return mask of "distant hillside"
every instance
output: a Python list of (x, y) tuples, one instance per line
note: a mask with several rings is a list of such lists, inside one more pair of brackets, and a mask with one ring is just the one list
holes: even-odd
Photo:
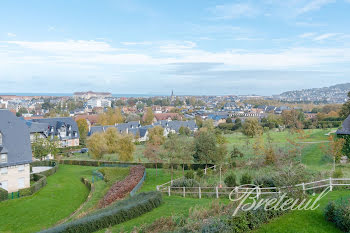
[(343, 84), (338, 84), (333, 86), (320, 88), (305, 89), (301, 90), (289, 91), (283, 93), (279, 95), (274, 96), (275, 99), (283, 100), (288, 101), (306, 101), (330, 103), (342, 103), (346, 101), (348, 92), (350, 91), (350, 83), (347, 83)]

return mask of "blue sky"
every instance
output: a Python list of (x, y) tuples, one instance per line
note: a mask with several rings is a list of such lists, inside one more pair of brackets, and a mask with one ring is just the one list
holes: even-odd
[(44, 92), (67, 93), (86, 90), (109, 91), (118, 94), (169, 94), (173, 88), (176, 94), (210, 95), (239, 94), (260, 94), (264, 95), (277, 94), (287, 90), (326, 86), (350, 81), (350, 0), (301, 0), (221, 1), (197, 0), (157, 1), (153, 0), (143, 1), (132, 0), (128, 1), (79, 1), (13, 0), (0, 2), (0, 72), (1, 92)]

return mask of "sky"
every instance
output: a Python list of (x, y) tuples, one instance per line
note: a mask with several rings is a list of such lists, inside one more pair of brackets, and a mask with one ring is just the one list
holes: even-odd
[(170, 94), (172, 89), (176, 95), (241, 95), (248, 94), (267, 95), (278, 94), (284, 91), (327, 86), (342, 83), (350, 82), (350, 0), (251, 0), (237, 1), (183, 0), (169, 1), (151, 0), (143, 1), (131, 0), (125, 1), (113, 0), (51, 0), (5, 0), (0, 2), (0, 93), (71, 93), (75, 91), (107, 91), (117, 94)]

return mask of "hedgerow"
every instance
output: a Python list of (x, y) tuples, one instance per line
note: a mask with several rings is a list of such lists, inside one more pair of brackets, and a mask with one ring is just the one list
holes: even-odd
[(148, 192), (146, 193), (141, 193), (122, 201), (116, 203), (108, 207), (95, 212), (80, 219), (60, 225), (50, 229), (42, 231), (42, 233), (83, 233), (94, 232), (126, 221), (137, 217), (159, 206), (162, 202), (162, 196), (160, 192)]
[(7, 190), (0, 188), (0, 202), (8, 199), (8, 194)]

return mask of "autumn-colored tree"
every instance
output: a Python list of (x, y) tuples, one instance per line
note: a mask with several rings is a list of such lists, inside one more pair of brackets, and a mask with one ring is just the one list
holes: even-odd
[(118, 132), (116, 128), (115, 127), (111, 127), (107, 129), (105, 133), (102, 134), (104, 135), (107, 148), (107, 152), (111, 154), (119, 152), (118, 151), (118, 142), (121, 136)]
[(252, 147), (253, 147), (254, 153), (259, 156), (264, 154), (265, 147), (264, 145), (264, 141), (262, 135), (259, 135), (255, 140), (255, 141)]
[(87, 121), (84, 119), (79, 119), (75, 122), (77, 123), (80, 137), (80, 144), (85, 145), (87, 136), (88, 135), (89, 127)]
[(283, 122), (287, 128), (292, 128), (301, 129), (303, 128), (303, 124), (302, 123), (304, 120), (304, 115), (302, 111), (297, 110), (293, 109), (294, 110), (286, 110), (282, 112), (282, 116)]
[(161, 145), (164, 144), (165, 141), (164, 130), (161, 126), (156, 126), (148, 130), (148, 137), (150, 142), (159, 141)]
[(119, 123), (123, 123), (125, 120), (121, 112), (120, 108), (114, 108), (116, 109), (110, 108), (106, 112), (98, 115), (98, 121), (97, 119), (98, 124), (103, 125), (114, 125)]
[(40, 137), (39, 133), (34, 135), (34, 140), (32, 144), (32, 151), (35, 158), (42, 159), (49, 154), (48, 140), (46, 138)]
[(335, 162), (338, 162), (343, 154), (343, 148), (345, 144), (346, 140), (343, 138), (336, 138), (332, 135), (330, 135), (328, 139), (329, 142), (327, 146), (323, 145), (321, 145), (321, 148), (325, 153), (333, 158), (333, 168), (335, 171)]
[(273, 145), (271, 145), (267, 146), (264, 150), (265, 154), (265, 163), (268, 164), (273, 164), (275, 163), (277, 159), (276, 157), (276, 153), (273, 147), (271, 146)]
[(345, 103), (343, 105), (339, 114), (341, 117), (345, 118), (349, 116), (350, 114), (350, 91), (348, 94), (348, 101)]
[(105, 137), (103, 134), (104, 133), (95, 133), (87, 139), (87, 145), (89, 149), (90, 154), (96, 159), (101, 159), (104, 153), (106, 153), (108, 150)]
[(154, 118), (154, 114), (151, 107), (148, 107), (145, 114), (143, 121), (144, 125), (149, 125), (153, 123)]
[(135, 146), (133, 142), (133, 138), (132, 136), (127, 134), (124, 134), (120, 136), (117, 143), (117, 148), (118, 156), (120, 161), (132, 161), (133, 159), (133, 154), (135, 150)]
[(144, 156), (150, 161), (155, 163), (156, 165), (156, 177), (158, 172), (157, 169), (157, 163), (159, 163), (161, 162), (160, 153), (159, 155), (161, 143), (159, 139), (159, 137), (155, 137), (153, 141), (148, 141), (146, 145), (146, 147), (144, 151)]
[(242, 127), (242, 133), (248, 137), (252, 137), (253, 138), (254, 136), (263, 134), (263, 130), (259, 123), (257, 119), (253, 118), (248, 118), (250, 119), (246, 119)]

